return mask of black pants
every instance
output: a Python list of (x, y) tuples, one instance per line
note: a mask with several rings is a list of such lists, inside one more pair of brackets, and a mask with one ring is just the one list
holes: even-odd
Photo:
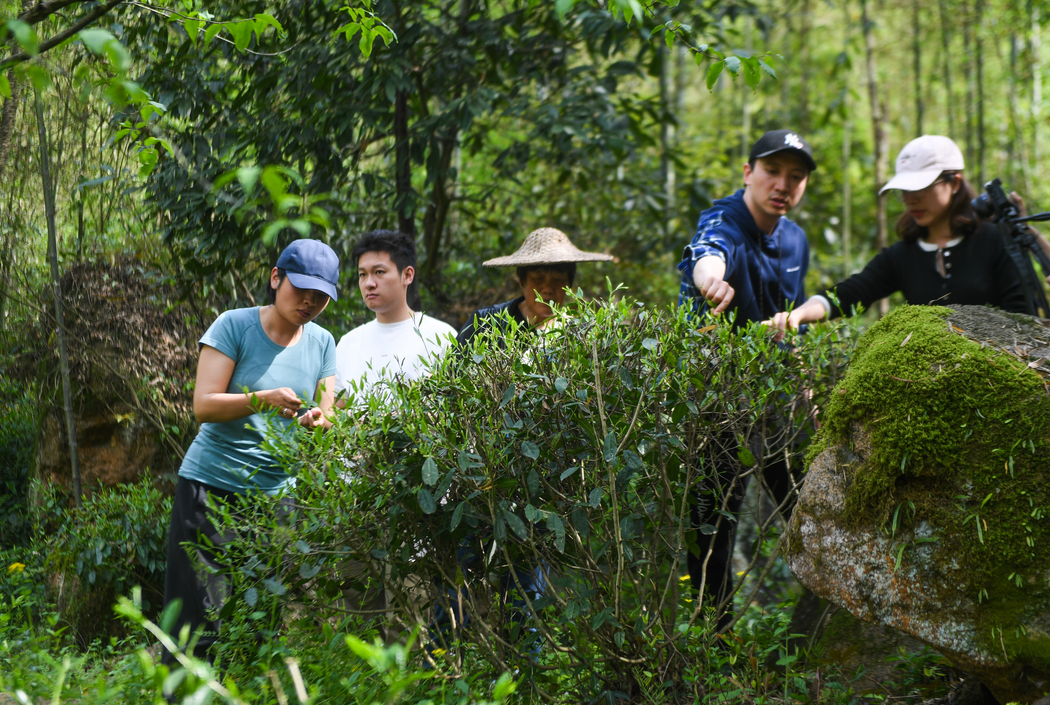
[[(223, 570), (221, 545), (233, 538), (219, 533), (211, 521), (207, 501), (209, 493), (214, 499), (229, 503), (236, 503), (240, 497), (236, 493), (216, 488), (200, 482), (180, 477), (175, 490), (168, 541), (164, 596), (165, 607), (177, 598), (181, 600), (181, 610), (171, 630), (172, 635), (177, 637), (184, 625), (189, 625), (191, 634), (203, 627), (203, 631), (195, 649), (196, 656), (204, 655), (211, 659), (210, 649), (218, 637), (220, 622), (216, 615), (230, 595), (230, 580)], [(215, 548), (183, 547), (186, 542), (205, 545), (209, 542)], [(162, 663), (171, 664), (175, 658), (165, 650)]]
[[(694, 495), (691, 510), (695, 547), (691, 546), (687, 556), (687, 564), (693, 588), (698, 591), (702, 580), (704, 585), (704, 604), (715, 607), (728, 597), (733, 590), (732, 567), (737, 515), (746, 493), (749, 477), (741, 477), (746, 470), (735, 457), (725, 454), (713, 458), (714, 476), (701, 483)], [(782, 456), (767, 461), (761, 475), (777, 506), (784, 504), (782, 512), (786, 519), (790, 515), (797, 497), (791, 496), (796, 480)], [(732, 614), (728, 610), (719, 621), (719, 628), (731, 621)], [(732, 516), (733, 520), (720, 513), (725, 502), (725, 512)], [(704, 561), (707, 560), (706, 581), (704, 574)], [(712, 555), (707, 561), (708, 550)]]

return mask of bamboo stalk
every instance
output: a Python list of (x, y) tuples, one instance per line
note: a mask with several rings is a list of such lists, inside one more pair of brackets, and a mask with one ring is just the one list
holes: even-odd
[[(876, 247), (879, 251), (887, 246), (888, 234), (886, 206), (886, 197), (878, 193), (886, 182), (886, 107), (884, 101), (880, 101), (878, 84), (873, 31), (873, 21), (869, 18), (867, 0), (861, 0), (862, 24), (866, 49), (866, 65), (873, 126), (875, 187), (877, 202), (876, 222), (877, 230)], [(884, 299), (879, 302), (880, 316), (888, 313), (888, 300)]]
[(57, 239), (55, 223), (55, 207), (50, 172), (50, 164), (46, 129), (39, 91), (34, 91), (34, 104), (38, 128), (40, 151), (40, 170), (41, 174), (48, 234), (48, 256), (52, 280), (52, 293), (54, 301), (63, 395), (63, 404), (66, 423), (75, 503), (78, 508), (82, 506), (82, 495), (76, 432), (71, 399), (71, 387), (65, 327), (62, 306), (60, 275), (57, 253)]

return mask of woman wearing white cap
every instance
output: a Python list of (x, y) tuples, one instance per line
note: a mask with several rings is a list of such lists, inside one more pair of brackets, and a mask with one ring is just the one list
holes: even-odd
[[(971, 205), (974, 191), (962, 173), (964, 165), (962, 152), (950, 138), (925, 134), (907, 144), (897, 158), (895, 175), (879, 193), (894, 189), (907, 208), (895, 225), (900, 241), (881, 251), (859, 273), (812, 297), (802, 306), (789, 313), (779, 313), (769, 322), (781, 330), (794, 329), (802, 324), (848, 313), (858, 306), (867, 307), (899, 290), (911, 305), (989, 304), (1009, 312), (1026, 312), (1026, 305), (1018, 273), (995, 226), (987, 223), (979, 223)], [(827, 296), (828, 291), (834, 291), (840, 301), (836, 307)]]

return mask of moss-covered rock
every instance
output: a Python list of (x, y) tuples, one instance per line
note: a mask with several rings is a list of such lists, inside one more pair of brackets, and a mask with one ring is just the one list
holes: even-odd
[(825, 423), (809, 456), (810, 468), (788, 538), (789, 563), (801, 582), (818, 594), (845, 607), (860, 618), (898, 628), (941, 650), (959, 667), (980, 675), (1001, 701), (1032, 701), (1050, 690), (1050, 559), (1050, 485), (1050, 393), (1040, 367), (1050, 354), (1050, 330), (1046, 322), (978, 307), (902, 307), (872, 327), (860, 341), (850, 368), (825, 411)]

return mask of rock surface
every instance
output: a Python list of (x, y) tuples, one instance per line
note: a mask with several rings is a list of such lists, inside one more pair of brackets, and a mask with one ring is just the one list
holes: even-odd
[(1050, 584), (1043, 507), (1050, 508), (1045, 472), (1050, 471), (1047, 437), (1050, 407), (1041, 368), (1042, 350), (1050, 347), (1050, 331), (1043, 322), (969, 306), (951, 311), (930, 307), (907, 307), (870, 328), (825, 414), (836, 419), (821, 431), (787, 536), (787, 559), (794, 574), (808, 589), (866, 621), (895, 628), (939, 650), (958, 668), (978, 676), (1000, 702), (1034, 702), (1050, 691)]
[[(109, 486), (134, 481), (148, 472), (155, 475), (173, 471), (196, 427), (192, 417), (192, 391), (197, 355), (195, 342), (203, 331), (197, 317), (177, 300), (175, 289), (133, 259), (115, 263), (79, 263), (64, 274), (62, 286), (82, 487), (87, 494), (100, 484)], [(44, 410), (36, 447), (36, 477), (47, 483), (71, 486), (70, 462), (54, 326), (51, 304), (30, 337), (35, 342), (21, 355), (19, 375), (40, 380), (45, 397), (55, 401)]]

